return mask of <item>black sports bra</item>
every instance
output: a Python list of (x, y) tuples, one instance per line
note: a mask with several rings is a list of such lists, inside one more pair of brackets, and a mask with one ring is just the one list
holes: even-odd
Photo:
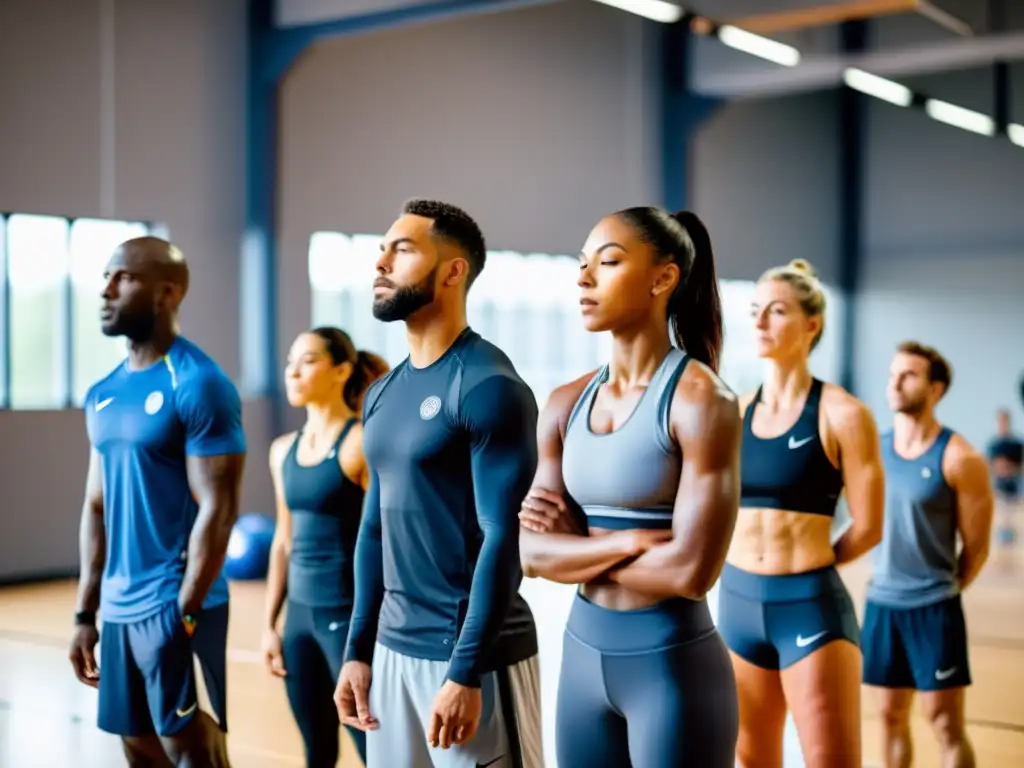
[(760, 387), (745, 413), (741, 454), (741, 507), (777, 509), (833, 517), (843, 485), (842, 473), (829, 460), (819, 437), (819, 410), (823, 382), (814, 378), (803, 409), (793, 428), (777, 437), (761, 438), (753, 434), (752, 425), (755, 410), (761, 399)]

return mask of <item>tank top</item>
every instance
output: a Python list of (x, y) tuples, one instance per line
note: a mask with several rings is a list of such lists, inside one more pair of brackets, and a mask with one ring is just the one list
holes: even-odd
[(674, 347), (659, 366), (632, 413), (620, 427), (611, 433), (599, 434), (592, 431), (589, 420), (598, 389), (608, 380), (609, 370), (607, 364), (590, 381), (571, 411), (563, 445), (562, 472), (567, 492), (581, 506), (590, 527), (618, 530), (631, 529), (671, 529), (674, 505), (680, 477), (682, 456), (670, 436), (669, 425), (670, 408), (676, 385), (686, 366), (689, 357)]
[(333, 446), (322, 461), (314, 465), (305, 466), (298, 463), (297, 454), (301, 431), (297, 435), (283, 463), (282, 472), (283, 494), (292, 519), (292, 537), (287, 579), (288, 600), (312, 607), (350, 607), (354, 598), (353, 577), (353, 561), (356, 538), (360, 522), (363, 494), (362, 488), (347, 477), (340, 467), (338, 455), (345, 438), (357, 420), (353, 418), (345, 425)]
[(753, 434), (752, 427), (755, 410), (763, 392), (760, 387), (745, 413), (741, 452), (741, 507), (777, 509), (833, 517), (843, 485), (842, 473), (829, 460), (819, 435), (819, 413), (823, 382), (814, 378), (806, 402), (794, 426), (778, 437), (762, 438)]
[(958, 526), (956, 493), (946, 481), (942, 469), (943, 455), (954, 432), (944, 427), (928, 449), (916, 459), (906, 459), (896, 454), (893, 432), (881, 436), (882, 457), (885, 476), (886, 498), (882, 540), (871, 553), (872, 573), (866, 592), (868, 600), (889, 606), (911, 608), (937, 602), (960, 593), (956, 575), (957, 559), (956, 551)]

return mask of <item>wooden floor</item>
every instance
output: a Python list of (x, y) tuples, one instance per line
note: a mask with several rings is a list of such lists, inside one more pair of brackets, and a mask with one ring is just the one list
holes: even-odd
[[(60, 582), (0, 589), (0, 768), (108, 768), (124, 764), (117, 740), (96, 729), (96, 692), (76, 682), (65, 656), (74, 602), (74, 583)], [(1024, 568), (1014, 558), (1003, 566), (994, 562), (965, 597), (974, 681), (967, 702), (970, 730), (981, 768), (1024, 767)], [(235, 768), (274, 768), (303, 765), (300, 739), (290, 714), (281, 682), (265, 674), (257, 655), (264, 586), (260, 583), (232, 584), (232, 616), (229, 641), (230, 750)], [(552, 722), (563, 626), (573, 590), (539, 581), (527, 581), (522, 591), (536, 613), (541, 643), (546, 752), (549, 766), (554, 767)], [(879, 764), (879, 729), (870, 694), (865, 697), (865, 764)], [(915, 716), (916, 766), (938, 766), (937, 751), (925, 724)], [(860, 565), (842, 573), (860, 606), (865, 573)], [(791, 723), (788, 730), (786, 768), (800, 767), (799, 749)], [(354, 768), (360, 763), (348, 747), (339, 765)], [(712, 594), (713, 610), (718, 599)]]

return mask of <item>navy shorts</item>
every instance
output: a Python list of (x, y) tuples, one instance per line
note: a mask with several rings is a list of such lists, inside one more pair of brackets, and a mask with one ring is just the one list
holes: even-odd
[(960, 597), (957, 595), (929, 605), (913, 608), (894, 608), (867, 601), (863, 624), (863, 682), (869, 685), (888, 688), (906, 688), (921, 691), (933, 691), (970, 686), (971, 680), (966, 627)]
[(858, 646), (860, 633), (855, 610), (846, 588), (833, 566), (805, 573), (781, 575), (760, 575), (747, 572), (726, 563), (721, 578), (717, 627), (729, 649), (753, 665), (766, 669), (786, 669), (830, 642), (842, 639)]
[(205, 711), (226, 733), (226, 656), (229, 607), (227, 603), (202, 611), (196, 615), (196, 632), (190, 639), (185, 631), (177, 601), (171, 601), (154, 615), (134, 623), (103, 623), (100, 638), (98, 728), (127, 738), (155, 734), (167, 737), (175, 735), (192, 719), (197, 711)]

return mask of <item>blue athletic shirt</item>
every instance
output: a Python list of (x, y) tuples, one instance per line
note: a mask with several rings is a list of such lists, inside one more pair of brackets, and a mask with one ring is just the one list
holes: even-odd
[[(106, 560), (101, 587), (101, 615), (104, 622), (129, 623), (147, 619), (178, 596), (186, 565), (189, 537), (199, 509), (191, 493), (186, 472), (186, 456), (202, 457), (246, 452), (239, 393), (220, 367), (195, 344), (179, 336), (161, 360), (142, 370), (130, 370), (127, 360), (89, 389), (84, 404), (89, 441), (102, 458)], [(228, 584), (221, 573), (208, 594), (203, 607), (212, 607), (228, 602)]]
[(371, 662), (375, 642), (408, 657), (449, 662), (448, 679), (477, 688), (482, 674), (517, 663), (538, 653), (536, 630), (530, 609), (518, 592), (521, 581), (518, 509), (531, 485), (537, 465), (536, 431), (538, 412), (535, 397), (503, 352), (467, 328), (443, 356), (429, 366), (417, 370), (407, 359), (371, 387), (363, 403), (363, 447), (371, 472), (355, 554), (355, 602), (345, 659)]

